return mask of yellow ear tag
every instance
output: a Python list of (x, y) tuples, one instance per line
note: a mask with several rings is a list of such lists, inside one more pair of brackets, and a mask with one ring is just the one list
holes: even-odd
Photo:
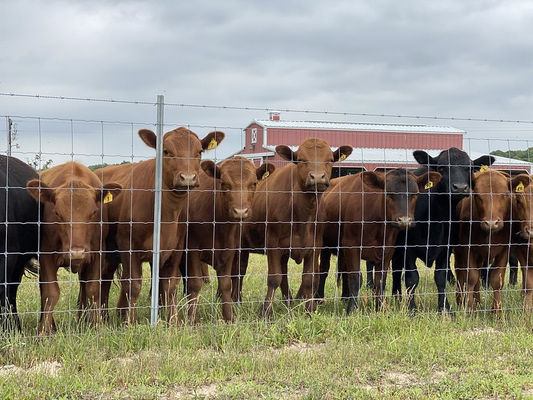
[(264, 180), (270, 175), (269, 171), (266, 171), (262, 176), (262, 178), (260, 179)]
[(346, 159), (348, 157), (344, 154), (341, 154), (340, 159), (339, 157), (339, 161), (342, 161)]
[(524, 192), (524, 188), (525, 188), (524, 184), (521, 182), (516, 186), (515, 191), (518, 192)]
[(216, 148), (218, 144), (216, 140), (213, 137), (210, 142), (207, 148), (207, 150), (210, 150)]
[(432, 181), (428, 181), (425, 186), (424, 188), (427, 189), (429, 189), (433, 187), (434, 185)]
[(480, 172), (485, 172), (489, 170), (489, 167), (486, 165), (482, 165), (480, 169)]
[(104, 198), (103, 203), (105, 204), (109, 203), (113, 201), (113, 196), (109, 191)]

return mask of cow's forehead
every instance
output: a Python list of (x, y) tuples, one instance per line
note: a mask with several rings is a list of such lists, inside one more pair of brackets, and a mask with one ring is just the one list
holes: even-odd
[(245, 158), (241, 157), (234, 157), (236, 158), (226, 160), (221, 163), (220, 167), (222, 171), (222, 179), (226, 181), (241, 181), (248, 180), (252, 179), (256, 177), (254, 164), (249, 160)]
[(442, 165), (447, 166), (447, 165), (454, 166), (470, 166), (472, 162), (468, 154), (463, 151), (458, 149), (452, 148), (441, 152), (437, 158), (438, 165)]
[(188, 152), (197, 151), (201, 150), (201, 143), (197, 135), (193, 132), (185, 128), (180, 128), (166, 133), (163, 140), (164, 146), (167, 149), (176, 152), (180, 151), (183, 152)]
[(398, 192), (405, 192), (406, 190), (410, 192), (417, 191), (418, 186), (414, 176), (405, 170), (401, 169), (389, 171), (385, 176), (385, 183), (387, 191)]
[(300, 158), (313, 159), (317, 159), (328, 158), (332, 157), (332, 153), (331, 149), (328, 144), (324, 140), (320, 139), (307, 139), (300, 145), (297, 151)]
[(503, 191), (509, 191), (508, 177), (498, 171), (490, 170), (489, 171), (481, 172), (476, 173), (475, 178), (475, 191), (479, 193), (491, 193)]
[(72, 205), (78, 204), (81, 202), (85, 203), (90, 200), (95, 199), (95, 188), (82, 182), (75, 182), (77, 183), (63, 185), (55, 189), (56, 205), (60, 204), (64, 207), (69, 207), (71, 203)]

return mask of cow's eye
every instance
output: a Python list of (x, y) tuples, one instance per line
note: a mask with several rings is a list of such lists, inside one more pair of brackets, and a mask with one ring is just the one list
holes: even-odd
[(169, 151), (165, 149), (163, 151), (164, 156), (167, 157), (169, 156)]
[(227, 184), (223, 183), (221, 185), (221, 190), (223, 191), (227, 191), (229, 190), (229, 186)]

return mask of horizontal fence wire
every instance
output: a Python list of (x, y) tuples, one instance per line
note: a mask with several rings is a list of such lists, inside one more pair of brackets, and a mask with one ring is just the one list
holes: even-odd
[[(491, 118), (439, 117), (259, 107), (220, 106), (167, 102), (163, 106), (182, 111), (168, 115), (162, 131), (168, 132), (182, 126), (196, 134), (191, 137), (181, 133), (163, 142), (162, 210), (159, 279), (159, 319), (171, 323), (219, 324), (227, 320), (241, 325), (321, 309), (334, 315), (356, 312), (372, 314), (377, 311), (431, 313), (522, 313), (532, 306), (533, 280), (529, 244), (533, 210), (530, 187), (531, 161), (529, 154), (532, 121)], [(2, 325), (16, 324), (16, 311), (24, 334), (83, 331), (97, 325), (119, 326), (125, 322), (148, 323), (150, 319), (154, 220), (156, 102), (0, 93), (0, 97), (17, 97), (24, 101), (69, 104), (80, 102), (102, 103), (106, 107), (125, 106), (139, 121), (113, 118), (38, 116), (3, 114), (0, 174), (2, 220), (0, 243)], [(187, 108), (217, 112), (206, 124), (180, 113)], [(413, 119), (473, 123), (465, 128), (413, 124)], [(452, 147), (464, 148), (466, 159), (438, 159), (439, 153)], [(515, 131), (516, 139), (490, 138), (481, 132)], [(302, 119), (309, 114), (322, 115), (320, 121)], [(463, 172), (463, 180), (457, 179), (453, 167)], [(485, 156), (500, 149), (494, 161)], [(82, 183), (72, 181), (72, 176), (83, 177)], [(346, 116), (350, 121), (326, 120)], [(20, 237), (33, 238), (21, 245)], [(223, 141), (215, 132), (225, 133)]]

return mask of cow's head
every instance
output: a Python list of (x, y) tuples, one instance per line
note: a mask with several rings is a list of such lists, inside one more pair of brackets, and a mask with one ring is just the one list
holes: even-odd
[(201, 166), (204, 172), (216, 180), (216, 190), (220, 192), (220, 197), (216, 200), (221, 202), (223, 209), (226, 210), (230, 220), (238, 221), (247, 219), (251, 216), (252, 208), (252, 201), (258, 181), (266, 178), (275, 169), (274, 165), (266, 163), (257, 168), (254, 165), (251, 161), (243, 157), (234, 157), (224, 161), (217, 166), (213, 161), (207, 160), (202, 162)]
[(517, 233), (521, 238), (529, 241), (533, 241), (533, 185), (530, 185), (522, 187), (519, 185), (515, 187), (515, 193), (513, 207), (513, 220), (519, 222), (520, 229)]
[(98, 249), (92, 248), (92, 241), (95, 235), (99, 235), (101, 227), (99, 223), (102, 219), (102, 204), (110, 202), (121, 193), (122, 186), (117, 183), (109, 183), (100, 188), (95, 188), (81, 181), (76, 180), (55, 188), (51, 188), (37, 178), (27, 183), (27, 189), (34, 198), (44, 204), (44, 222), (53, 224), (53, 228), (56, 233), (63, 259), (66, 264), (70, 261), (74, 272), (78, 272), (76, 268), (90, 257), (90, 252)]
[(288, 146), (282, 145), (276, 146), (276, 152), (283, 158), (296, 164), (298, 168), (297, 178), (300, 188), (305, 191), (308, 190), (322, 192), (329, 187), (333, 163), (346, 158), (352, 153), (352, 146), (340, 146), (337, 150), (333, 151), (324, 139), (312, 138), (305, 140), (299, 147), (297, 151), (292, 151)]
[[(163, 140), (163, 187), (168, 190), (173, 190), (176, 194), (185, 193), (188, 189), (199, 185), (199, 171), (202, 151), (213, 149), (224, 139), (225, 135), (223, 132), (216, 131), (209, 133), (204, 139), (199, 139), (195, 133), (184, 127), (180, 127), (165, 134)], [(139, 136), (149, 147), (156, 148), (156, 135), (152, 130), (143, 129), (139, 131)]]
[(471, 160), (467, 153), (457, 148), (453, 147), (443, 151), (436, 157), (432, 157), (424, 151), (420, 150), (414, 151), (413, 155), (417, 162), (422, 166), (428, 168), (429, 171), (435, 171), (440, 173), (442, 176), (437, 192), (445, 194), (452, 195), (455, 200), (459, 200), (468, 195), (471, 191), (471, 182), (472, 174), (484, 165), (488, 167), (494, 163), (495, 159), (493, 156), (485, 155), (473, 160)]
[(362, 178), (364, 183), (367, 187), (366, 191), (374, 189), (385, 192), (385, 221), (391, 221), (393, 227), (405, 229), (412, 227), (415, 221), (414, 217), (416, 202), (420, 191), (427, 191), (432, 187), (437, 185), (441, 179), (441, 174), (432, 171), (424, 173), (423, 175), (418, 177), (404, 169), (400, 168), (391, 170), (384, 174), (368, 171), (362, 172)]
[(491, 233), (499, 231), (504, 227), (504, 223), (508, 221), (510, 217), (511, 205), (511, 195), (516, 192), (524, 190), (530, 183), (530, 178), (527, 174), (522, 174), (512, 178), (508, 174), (495, 170), (488, 170), (475, 173), (472, 180), (474, 201), (478, 215), (481, 228), (485, 231)]

